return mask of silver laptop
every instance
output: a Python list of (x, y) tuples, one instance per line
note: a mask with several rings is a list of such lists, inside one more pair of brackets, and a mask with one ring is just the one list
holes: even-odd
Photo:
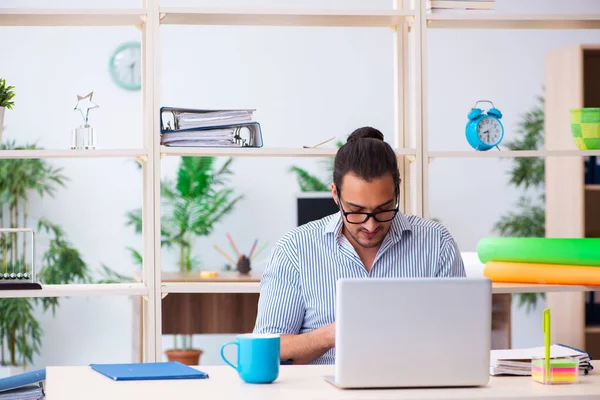
[(491, 335), (491, 281), (485, 278), (363, 278), (357, 279), (340, 279), (337, 283), (336, 306), (336, 347), (335, 376), (325, 378), (339, 388), (443, 387), (485, 386), (489, 379)]

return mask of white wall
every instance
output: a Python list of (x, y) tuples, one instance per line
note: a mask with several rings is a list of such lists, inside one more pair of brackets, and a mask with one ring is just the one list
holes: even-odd
[[(162, 27), (161, 104), (191, 107), (257, 107), (256, 119), (261, 122), (267, 147), (312, 145), (333, 136), (341, 139), (362, 124), (376, 126), (391, 138), (393, 127), (393, 100), (392, 37), (388, 29), (181, 27)], [(107, 67), (111, 52), (122, 42), (141, 39), (136, 28), (0, 28), (0, 36), (12, 38), (3, 42), (0, 75), (17, 88), (16, 109), (7, 113), (5, 135), (23, 142), (34, 141), (47, 148), (67, 148), (70, 142), (70, 129), (78, 124), (78, 115), (72, 111), (77, 96), (95, 90), (94, 99), (101, 107), (90, 112), (90, 121), (98, 131), (100, 148), (141, 147), (141, 93), (121, 90), (111, 82)], [(510, 140), (518, 115), (526, 111), (543, 86), (543, 54), (554, 47), (600, 40), (598, 31), (510, 32), (460, 30), (429, 32), (429, 120), (431, 149), (469, 149), (463, 136), (467, 112), (477, 99), (492, 99), (505, 114), (506, 140)], [(131, 160), (50, 160), (70, 178), (67, 189), (57, 191), (55, 199), (33, 200), (31, 217), (45, 216), (61, 225), (93, 269), (106, 264), (127, 275), (135, 271), (125, 247), (140, 247), (140, 238), (124, 226), (125, 212), (141, 205), (141, 176)], [(217, 227), (213, 237), (197, 240), (196, 254), (206, 269), (219, 269), (225, 262), (211, 244), (227, 248), (225, 233), (230, 231), (241, 248), (249, 248), (256, 237), (273, 243), (295, 224), (294, 197), (298, 189), (294, 177), (286, 171), (292, 163), (319, 172), (319, 160), (235, 159), (233, 185), (246, 199)], [(474, 251), (479, 237), (492, 234), (493, 223), (515, 203), (518, 193), (506, 184), (509, 161), (477, 160), (436, 160), (431, 166), (431, 215), (440, 218), (451, 230), (463, 251)], [(130, 300), (126, 298), (63, 299), (55, 318), (45, 314), (41, 320), (47, 335), (37, 365), (122, 361), (131, 357)], [(539, 338), (538, 319), (515, 312), (514, 346), (537, 344)], [(196, 343), (206, 351), (203, 364), (219, 364), (218, 348), (229, 336), (196, 337)], [(314, 2), (303, 3), (325, 7), (388, 7), (390, 2)], [(599, 12), (598, 2), (591, 0), (568, 4), (571, 12)], [(530, 11), (556, 12), (563, 3), (536, 1)], [(0, 6), (49, 6), (43, 1), (0, 0)], [(499, 12), (520, 11), (522, 2), (497, 0)], [(178, 159), (164, 158), (162, 175), (173, 177)], [(82, 7), (81, 1), (55, 1), (57, 7)], [(165, 254), (164, 269), (173, 269), (175, 255)], [(102, 5), (129, 7), (138, 3), (113, 1)], [(189, 0), (169, 4), (183, 5), (208, 4)], [(281, 3), (267, 0), (255, 4), (262, 6)], [(164, 338), (165, 347), (170, 346), (170, 338)], [(231, 0), (224, 5), (241, 5)]]

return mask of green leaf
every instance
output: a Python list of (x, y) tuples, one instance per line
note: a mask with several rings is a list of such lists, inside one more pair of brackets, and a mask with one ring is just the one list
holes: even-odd
[(5, 79), (0, 79), (0, 107), (5, 107), (8, 109), (12, 109), (14, 105), (13, 99), (15, 95), (14, 90), (14, 86), (7, 86)]
[(330, 186), (323, 182), (317, 177), (312, 175), (305, 170), (295, 166), (290, 167), (290, 172), (296, 173), (297, 180), (299, 185), (302, 192), (326, 192), (331, 190)]
[(96, 282), (99, 283), (116, 283), (129, 282), (133, 281), (133, 278), (118, 273), (104, 264), (101, 264), (101, 274), (103, 277)]

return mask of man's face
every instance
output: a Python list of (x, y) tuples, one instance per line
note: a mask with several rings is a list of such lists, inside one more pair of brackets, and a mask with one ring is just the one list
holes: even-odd
[[(386, 174), (369, 182), (352, 173), (348, 173), (343, 178), (339, 194), (333, 184), (332, 189), (333, 199), (340, 205), (344, 212), (375, 212), (389, 210), (396, 208), (396, 194), (393, 181), (391, 174)], [(348, 222), (345, 217), (342, 217), (345, 230), (356, 243), (365, 248), (371, 248), (379, 246), (383, 241), (391, 226), (393, 220), (385, 222), (380, 222), (371, 217), (365, 223), (353, 224)], [(360, 216), (349, 216), (348, 217), (360, 220)]]

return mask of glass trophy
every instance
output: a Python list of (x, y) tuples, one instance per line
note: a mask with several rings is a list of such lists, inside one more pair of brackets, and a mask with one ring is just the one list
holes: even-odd
[(82, 125), (72, 130), (71, 149), (95, 149), (97, 144), (97, 139), (95, 129), (89, 125), (89, 113), (90, 109), (97, 108), (100, 106), (92, 102), (93, 92), (89, 92), (86, 96), (77, 96), (78, 101), (73, 111), (80, 111), (83, 121)]

